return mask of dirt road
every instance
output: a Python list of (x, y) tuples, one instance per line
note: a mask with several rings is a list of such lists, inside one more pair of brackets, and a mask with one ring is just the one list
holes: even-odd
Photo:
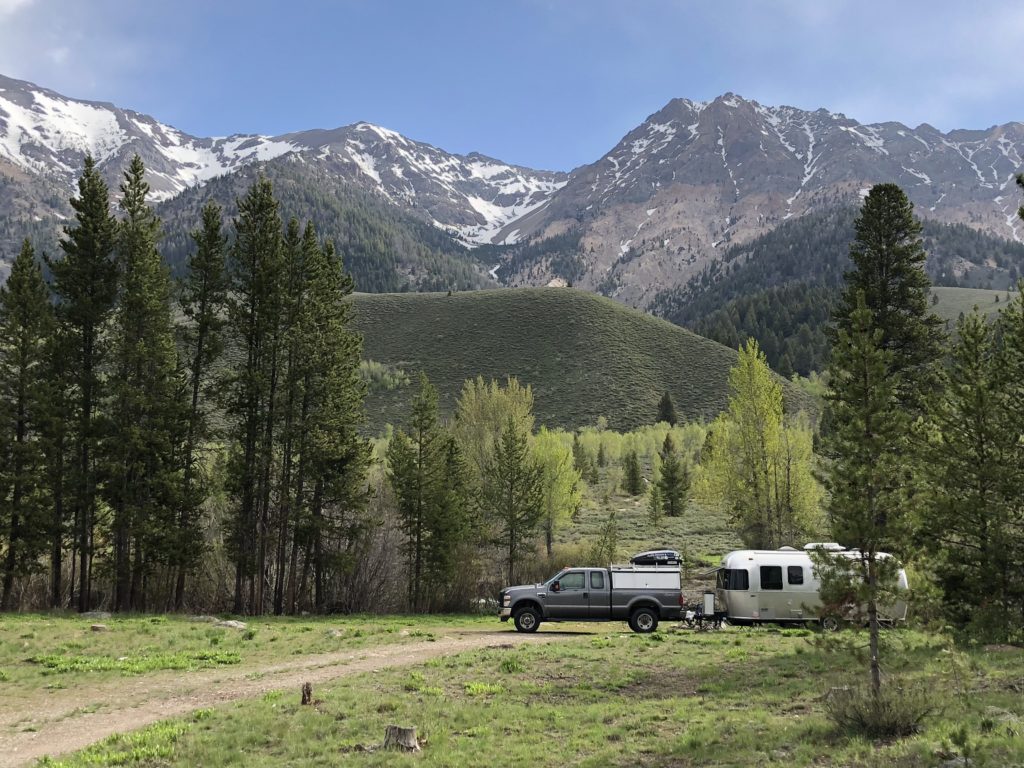
[(516, 644), (549, 642), (560, 637), (555, 631), (525, 636), (502, 628), (493, 630), (454, 631), (431, 642), (419, 642), (296, 658), (285, 663), (201, 671), (182, 675), (117, 679), (67, 697), (47, 700), (45, 705), (12, 712), (0, 711), (0, 768), (27, 765), (46, 755), (54, 757), (81, 749), (112, 734), (133, 730), (167, 718), (231, 701), (259, 696), (272, 690), (293, 689), (297, 695), (302, 682), (322, 683), (352, 674), (420, 663), (436, 657), (482, 648)]

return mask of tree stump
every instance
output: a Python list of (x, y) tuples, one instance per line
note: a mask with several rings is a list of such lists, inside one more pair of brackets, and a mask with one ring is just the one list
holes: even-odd
[(311, 683), (307, 682), (302, 685), (301, 694), (301, 705), (309, 705), (313, 704), (313, 696)]
[(404, 727), (393, 725), (388, 725), (386, 729), (384, 744), (384, 749), (389, 750), (396, 750), (409, 752), (420, 751), (420, 747), (416, 735), (416, 727)]

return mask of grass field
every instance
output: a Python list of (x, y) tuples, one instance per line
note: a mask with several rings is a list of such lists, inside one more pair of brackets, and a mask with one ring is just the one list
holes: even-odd
[[(975, 306), (984, 314), (992, 318), (1007, 304), (1007, 292), (982, 289), (942, 287), (932, 287), (932, 293), (940, 298), (938, 303), (931, 305), (932, 311), (943, 319), (949, 321), (951, 329), (954, 326), (960, 314), (968, 314), (973, 311)], [(1015, 297), (1016, 293), (1010, 293), (1011, 299)]]
[[(659, 398), (669, 390), (681, 418), (712, 419), (726, 404), (728, 370), (735, 362), (736, 352), (669, 323), (595, 295), (575, 290), (553, 288), (463, 292), (455, 294), (357, 294), (355, 325), (364, 335), (364, 357), (406, 371), (415, 383), (416, 372), (424, 369), (439, 391), (441, 411), (450, 413), (465, 380), (478, 376), (504, 381), (510, 375), (533, 386), (538, 424), (576, 428), (606, 417), (611, 428), (622, 430), (655, 422)], [(387, 423), (404, 424), (412, 394), (408, 386), (371, 393), (366, 402), (368, 425), (374, 432)], [(793, 404), (808, 402), (805, 395), (787, 381), (786, 392)]]
[[(1008, 647), (957, 649), (944, 638), (902, 629), (885, 633), (884, 668), (899, 672), (901, 685), (926, 686), (935, 708), (920, 733), (903, 740), (872, 740), (836, 731), (824, 714), (824, 699), (830, 690), (863, 680), (863, 666), (810, 630), (736, 629), (699, 633), (667, 627), (652, 636), (635, 636), (616, 624), (544, 626), (540, 633), (570, 629), (550, 643), (490, 648), (436, 659), (419, 666), (384, 670), (315, 689), (315, 706), (299, 706), (298, 690), (270, 692), (256, 699), (198, 711), (130, 734), (115, 736), (76, 755), (44, 764), (67, 766), (268, 766), (391, 765), (458, 766), (523, 765), (542, 766), (862, 766), (1015, 765), (1024, 760), (1024, 721), (1020, 718), (1024, 685), (1024, 651)], [(379, 749), (388, 724), (416, 726), (424, 750), (411, 756)], [(843, 632), (837, 639), (862, 639)], [(949, 762), (966, 755), (971, 762)]]

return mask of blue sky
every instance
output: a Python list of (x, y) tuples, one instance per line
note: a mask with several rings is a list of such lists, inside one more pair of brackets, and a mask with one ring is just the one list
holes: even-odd
[(1024, 120), (1024, 81), (1019, 58), (1024, 46), (1024, 3), (935, 0), (745, 0), (357, 0), (268, 2), (261, 0), (0, 0), (0, 73), (32, 81), (75, 97), (108, 101), (144, 112), (201, 137), (239, 132), (276, 133), (369, 120), (454, 152), (476, 151), (528, 166), (565, 169), (598, 159), (630, 129), (675, 96), (707, 100), (729, 90), (765, 103), (832, 109), (864, 121), (928, 122), (944, 130)]

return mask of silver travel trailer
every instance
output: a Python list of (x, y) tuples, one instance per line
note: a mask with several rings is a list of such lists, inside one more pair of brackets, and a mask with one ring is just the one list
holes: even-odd
[[(820, 621), (831, 628), (838, 625), (838, 617), (820, 615), (822, 604), (819, 592), (820, 582), (815, 573), (809, 551), (820, 549), (838, 552), (851, 558), (858, 556), (855, 551), (846, 550), (836, 544), (815, 544), (807, 544), (803, 551), (788, 547), (777, 550), (738, 550), (725, 555), (717, 572), (716, 596), (729, 622), (734, 624), (775, 623), (803, 623)], [(906, 620), (907, 603), (900, 599), (895, 605), (879, 607), (880, 620), (889, 623)], [(898, 590), (906, 590), (908, 586), (905, 572), (901, 567), (898, 572)], [(880, 558), (892, 557), (880, 552)]]

